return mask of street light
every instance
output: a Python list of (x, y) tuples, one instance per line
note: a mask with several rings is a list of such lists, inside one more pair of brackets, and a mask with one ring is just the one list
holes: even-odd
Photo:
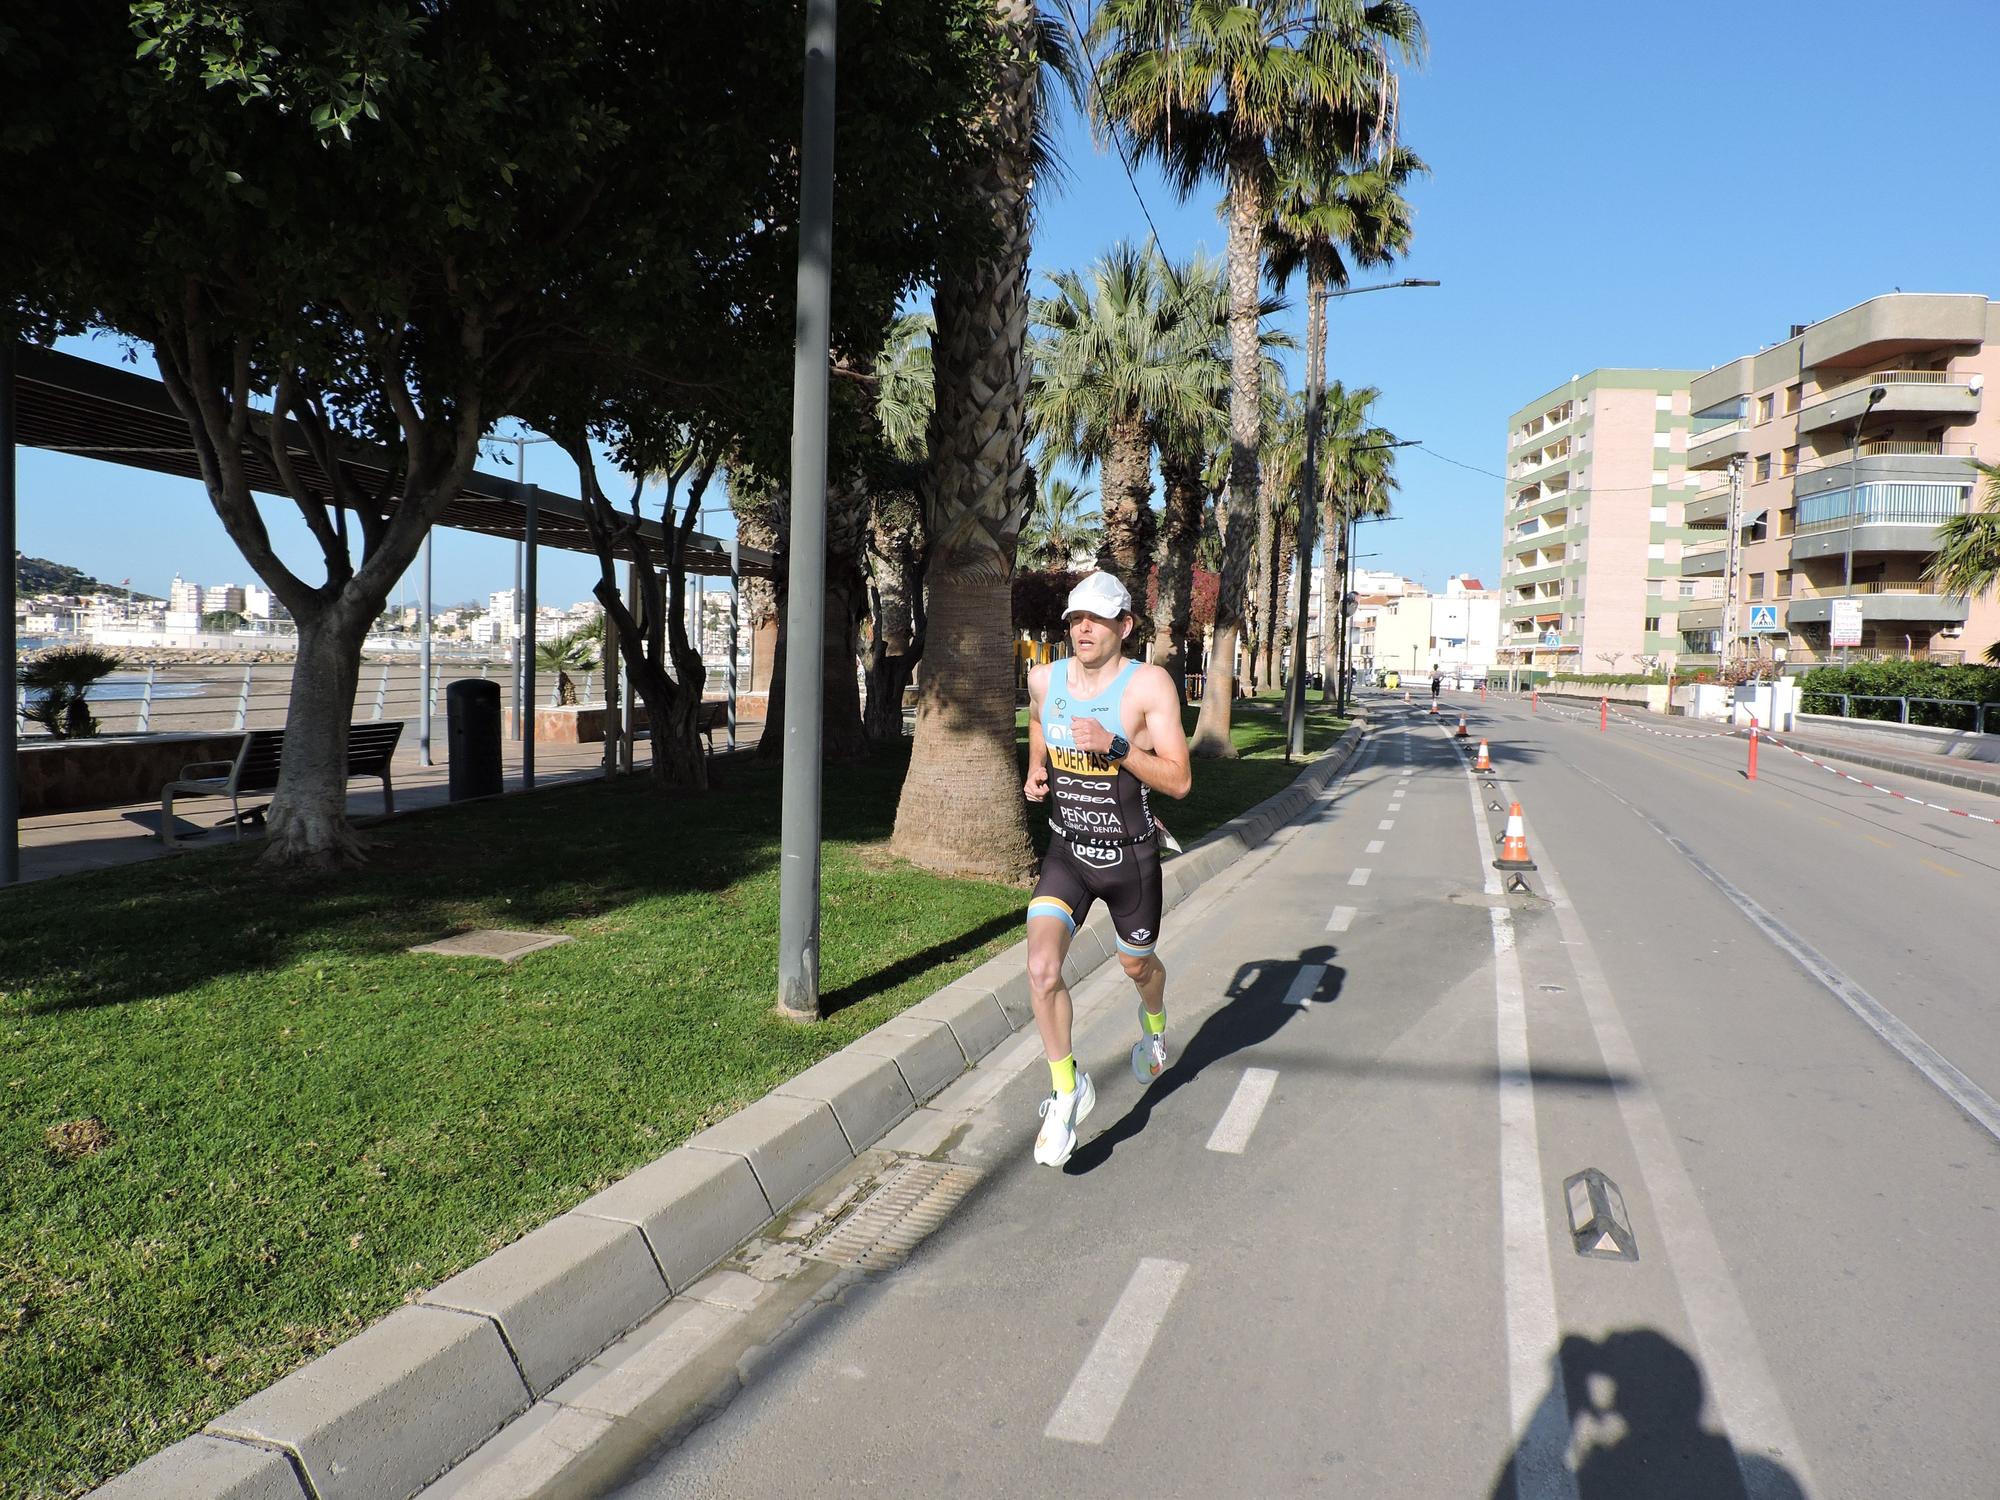
[[(1845, 531), (1845, 546), (1843, 604), (1852, 607), (1852, 575), (1854, 530), (1858, 519), (1858, 506), (1860, 498), (1859, 457), (1860, 437), (1863, 425), (1875, 406), (1888, 395), (1885, 386), (1877, 385), (1870, 388), (1863, 407), (1857, 415), (1853, 424), (1850, 447), (1848, 521)], [(1847, 663), (1849, 646), (1842, 646), (1842, 663)]]

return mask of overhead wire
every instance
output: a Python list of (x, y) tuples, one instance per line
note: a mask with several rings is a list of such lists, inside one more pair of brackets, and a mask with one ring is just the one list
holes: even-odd
[[(1090, 72), (1093, 98), (1102, 97), (1101, 79), (1085, 33), (1077, 18), (1070, 0), (1057, 0), (1065, 16), (1079, 55), (1083, 58)], [(1131, 189), (1151, 232), (1155, 244), (1164, 247), (1164, 242), (1144, 197), (1138, 186), (1131, 162), (1125, 150), (1123, 140), (1114, 126), (1108, 133)], [(1086, 103), (1084, 113), (1089, 114), (1089, 107)]]

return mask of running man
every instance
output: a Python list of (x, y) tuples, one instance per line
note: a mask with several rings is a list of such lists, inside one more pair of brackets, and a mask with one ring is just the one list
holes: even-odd
[(1442, 678), (1440, 670), (1434, 667), (1430, 682), (1431, 695), (1433, 702), (1433, 710), (1435, 711), (1440, 697), (1442, 685)]
[(1156, 823), (1148, 807), (1151, 790), (1180, 799), (1191, 789), (1191, 769), (1178, 696), (1166, 670), (1124, 658), (1120, 647), (1135, 625), (1129, 591), (1113, 575), (1097, 571), (1083, 578), (1068, 596), (1064, 614), (1073, 656), (1030, 670), (1029, 767), (1024, 793), (1030, 801), (1050, 803), (1052, 838), (1027, 915), (1028, 970), (1033, 1009), (1053, 1081), (1034, 1151), (1037, 1163), (1059, 1167), (1067, 1162), (1096, 1097), (1089, 1076), (1078, 1072), (1072, 1049), (1073, 1006), (1062, 971), (1075, 931), (1096, 900), (1103, 900), (1112, 919), (1121, 966), (1140, 994), (1140, 1038), (1132, 1050), (1132, 1069), (1144, 1085), (1167, 1066), (1164, 966), (1156, 955), (1163, 891)]

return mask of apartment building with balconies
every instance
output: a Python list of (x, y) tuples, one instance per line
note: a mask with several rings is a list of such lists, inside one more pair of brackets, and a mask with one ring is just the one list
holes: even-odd
[(1685, 467), (1691, 416), (1689, 385), (1693, 371), (1601, 369), (1573, 378), (1515, 412), (1509, 420), (1501, 576), (1500, 664), (1551, 672), (1633, 672), (1681, 646), (1676, 614), (1683, 601), (1679, 556), (1689, 534), (1680, 512), (1690, 484)]
[[(1924, 578), (1936, 555), (1936, 526), (1973, 505), (1978, 477), (1971, 459), (2000, 459), (2000, 417), (1984, 407), (1987, 377), (2000, 372), (2000, 307), (1981, 295), (1895, 294), (1874, 298), (1817, 323), (1794, 326), (1787, 340), (1694, 377), (1690, 389), (1694, 412), (1688, 464), (1701, 483), (1684, 516), (1703, 538), (1683, 557), (1683, 575), (1715, 583), (1720, 598), (1679, 614), (1681, 666), (1714, 665), (1727, 634), (1731, 658), (1760, 657), (1801, 665), (1841, 656), (1831, 636), (1839, 599), (1858, 603), (1861, 655), (1973, 660), (2000, 635), (2000, 603), (1945, 595)], [(1737, 466), (1737, 546), (1731, 574), (1731, 463)]]

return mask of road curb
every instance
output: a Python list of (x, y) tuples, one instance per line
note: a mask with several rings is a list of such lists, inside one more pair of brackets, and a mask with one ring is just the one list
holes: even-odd
[[(2000, 796), (2000, 774), (1968, 772), (1831, 744), (1815, 737), (1800, 737), (1791, 731), (1775, 736), (1779, 740), (1815, 755), (1986, 795)], [(1726, 732), (1734, 737), (1748, 740), (1748, 727), (1730, 726)]]
[[(1022, 941), (774, 1089), (767, 1095), (456, 1276), (97, 1490), (92, 1500), (405, 1500), (453, 1468), (614, 1341), (687, 1291), (707, 1271), (1032, 1021)], [(1164, 905), (1171, 910), (1300, 815), (1358, 753), (1368, 726), (1357, 721), (1286, 789), (1234, 818), (1167, 864)], [(1117, 953), (1106, 921), (1080, 928), (1065, 971), (1077, 983)]]

